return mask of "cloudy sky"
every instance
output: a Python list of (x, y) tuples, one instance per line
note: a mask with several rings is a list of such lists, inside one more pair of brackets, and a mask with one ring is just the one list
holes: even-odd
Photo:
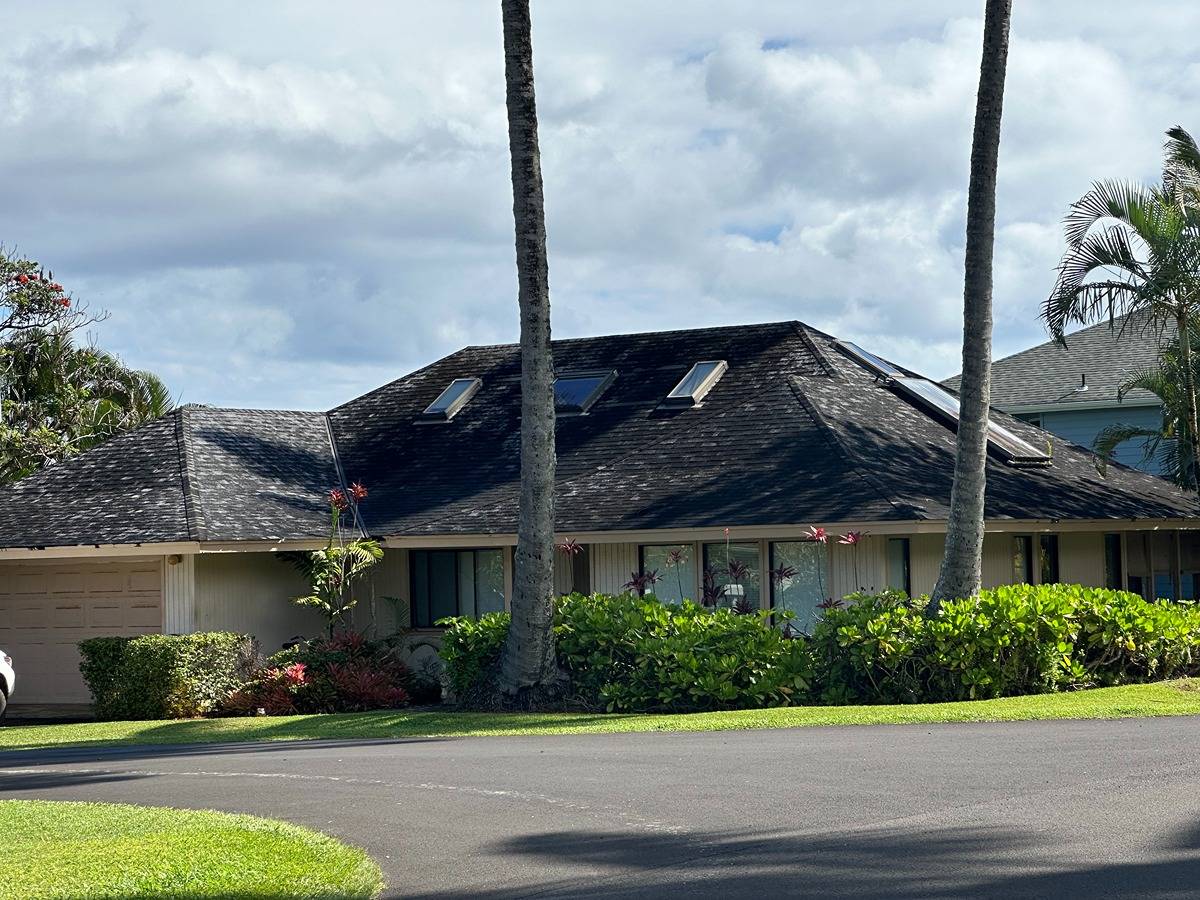
[[(94, 337), (134, 365), (158, 371), (184, 403), (325, 409), (466, 344), (512, 341), (517, 324), (498, 2), (119, 2), (7, 3), (0, 53), (0, 241), (46, 263), (74, 294), (111, 313)], [(535, 59), (546, 188), (554, 332), (566, 336), (800, 318), (938, 378), (958, 371), (963, 221), (983, 1), (900, 3), (701, 0), (594, 3), (534, 0)], [(1036, 310), (1052, 284), (1064, 209), (1097, 177), (1155, 178), (1162, 132), (1176, 122), (1200, 131), (1200, 67), (1195, 49), (1200, 13), (1193, 4), (1017, 0), (1001, 150), (995, 336), (998, 357), (1043, 339)]]

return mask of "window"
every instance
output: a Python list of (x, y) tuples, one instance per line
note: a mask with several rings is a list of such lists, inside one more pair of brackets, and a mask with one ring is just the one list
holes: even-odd
[(1154, 587), (1154, 597), (1150, 599), (1162, 599), (1172, 601), (1176, 600), (1174, 581), (1172, 574), (1168, 572), (1164, 572), (1160, 571), (1155, 573), (1153, 581)]
[(458, 615), (477, 616), (504, 610), (504, 580), (503, 549), (482, 549), (478, 550), (415, 550), (410, 552), (410, 574), (412, 605), (412, 620), (415, 627), (432, 627), (441, 618)]
[(668, 395), (664, 401), (664, 405), (674, 407), (688, 407), (696, 405), (704, 398), (720, 379), (728, 368), (727, 362), (723, 360), (705, 361), (696, 363)]
[(820, 617), (819, 605), (828, 598), (826, 571), (828, 562), (827, 545), (817, 542), (799, 541), (795, 542), (773, 542), (770, 546), (773, 607), (792, 612), (791, 626), (808, 633)]
[(1012, 537), (1012, 567), (1013, 583), (1018, 584), (1022, 583), (1033, 584), (1032, 538), (1028, 536), (1019, 536)]
[(1043, 428), (1043, 413), (1014, 413), (1014, 418), (1026, 422), (1039, 428)]
[(715, 600), (717, 606), (748, 606), (753, 609), (759, 609), (761, 605), (761, 570), (760, 549), (758, 543), (721, 543), (704, 544), (704, 593), (711, 593), (710, 600)]
[(463, 408), (478, 391), (483, 383), (477, 378), (460, 378), (454, 380), (424, 411), (422, 415), (429, 419), (440, 421), (448, 421)]
[(853, 342), (843, 341), (836, 341), (834, 345), (838, 350), (872, 370), (877, 374), (892, 377), (901, 377), (905, 374), (901, 369), (877, 356), (863, 349)]
[(1105, 568), (1105, 587), (1112, 589), (1124, 590), (1122, 548), (1122, 542), (1121, 535), (1117, 533), (1104, 534)]
[(1051, 534), (1043, 534), (1039, 536), (1040, 554), (1040, 572), (1042, 584), (1055, 584), (1060, 582), (1059, 557), (1059, 540), (1057, 535)]
[(554, 388), (557, 412), (569, 414), (584, 414), (595, 403), (616, 377), (616, 371), (583, 372), (562, 375), (555, 379)]
[(909, 538), (888, 538), (887, 543), (887, 585), (889, 589), (902, 591), (911, 596), (911, 585), (910, 562), (911, 545)]
[(672, 544), (668, 545), (645, 545), (640, 548), (640, 571), (646, 573), (657, 572), (658, 581), (650, 590), (663, 602), (678, 603), (685, 599), (696, 599), (697, 572), (695, 547), (691, 544)]
[[(927, 408), (946, 419), (957, 428), (959, 417), (959, 402), (957, 398), (938, 385), (925, 379), (909, 377), (895, 377), (891, 382), (897, 391), (920, 406)], [(988, 420), (988, 442), (1007, 462), (1017, 465), (1048, 464), (1052, 461), (1049, 455), (994, 421)]]

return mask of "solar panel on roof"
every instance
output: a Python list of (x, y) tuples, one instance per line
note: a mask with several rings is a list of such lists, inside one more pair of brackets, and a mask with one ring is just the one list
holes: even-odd
[(846, 355), (854, 359), (879, 374), (891, 377), (902, 377), (906, 375), (901, 369), (864, 349), (852, 342), (839, 340), (834, 342), (834, 346)]

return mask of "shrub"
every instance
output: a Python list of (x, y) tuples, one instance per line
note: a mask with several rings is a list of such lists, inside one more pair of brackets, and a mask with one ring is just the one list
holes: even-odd
[(95, 714), (102, 719), (160, 719), (198, 716), (213, 711), (233, 693), (252, 669), (256, 653), (253, 640), (249, 636), (223, 632), (210, 632), (185, 635), (152, 634), (135, 637), (108, 637), (88, 639), (80, 643), (82, 675), (92, 694)]
[(455, 617), (439, 621), (446, 626), (439, 653), (445, 664), (445, 679), (458, 702), (471, 705), (476, 698), (476, 692), (487, 689), (489, 682), (494, 678), (503, 644), (508, 632), (511, 616), (505, 612), (493, 612), (476, 619), (465, 617)]
[[(740, 615), (729, 609), (709, 610), (690, 602), (666, 606), (653, 597), (572, 594), (556, 601), (555, 633), (559, 663), (571, 679), (571, 691), (582, 705), (618, 710), (661, 710), (682, 711), (787, 705), (805, 699), (812, 674), (811, 659), (804, 641), (789, 639), (769, 623), (769, 613)], [(476, 620), (457, 618), (448, 620), (441, 651), (450, 685), (463, 703), (488, 693), (510, 621), (508, 614), (495, 613)]]
[(255, 714), (259, 708), (269, 715), (346, 712), (398, 708), (408, 703), (411, 672), (401, 659), (401, 647), (397, 641), (371, 641), (358, 632), (338, 632), (332, 637), (303, 642), (273, 654), (222, 706), (222, 711), (232, 715)]

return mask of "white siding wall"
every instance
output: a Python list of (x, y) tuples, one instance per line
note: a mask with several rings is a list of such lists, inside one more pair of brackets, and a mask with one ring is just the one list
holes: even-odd
[(1062, 533), (1059, 538), (1060, 578), (1065, 583), (1077, 583), (1085, 586), (1100, 587), (1104, 586), (1105, 580), (1104, 550), (1103, 535), (1098, 533)]
[(200, 631), (227, 630), (251, 634), (259, 640), (264, 654), (274, 652), (288, 639), (298, 636), (312, 637), (322, 634), (325, 628), (324, 618), (314, 611), (297, 606), (290, 599), (306, 593), (307, 585), (294, 568), (271, 553), (221, 553), (198, 555), (195, 560), (195, 595), (196, 629)]
[(592, 544), (590, 548), (591, 570), (591, 587), (593, 592), (615, 594), (621, 593), (624, 585), (638, 568), (638, 543), (615, 543), (613, 544)]
[(171, 556), (164, 559), (165, 578), (164, 583), (164, 632), (168, 634), (187, 634), (196, 631), (197, 617), (195, 601), (195, 554), (183, 554), (178, 556)]
[[(1004, 533), (985, 534), (983, 550), (982, 569), (982, 584), (985, 589), (1013, 583), (1012, 535)], [(1034, 574), (1036, 579), (1038, 572), (1038, 567), (1035, 561)], [(1034, 552), (1038, 551), (1036, 537), (1034, 543)], [(937, 564), (940, 566), (940, 557)]]
[[(868, 535), (856, 546), (837, 544), (837, 536), (831, 536), (829, 545), (830, 595), (836, 599), (857, 591), (872, 591), (884, 589), (887, 581), (886, 556), (886, 537)], [(857, 549), (857, 575), (855, 559)]]
[(944, 550), (944, 534), (918, 534), (911, 537), (910, 552), (910, 573), (913, 597), (931, 593), (936, 583)]
[(384, 558), (365, 575), (357, 592), (358, 605), (353, 612), (353, 627), (369, 634), (384, 635), (409, 626), (411, 620), (408, 551), (403, 549), (389, 549), (384, 551)]

